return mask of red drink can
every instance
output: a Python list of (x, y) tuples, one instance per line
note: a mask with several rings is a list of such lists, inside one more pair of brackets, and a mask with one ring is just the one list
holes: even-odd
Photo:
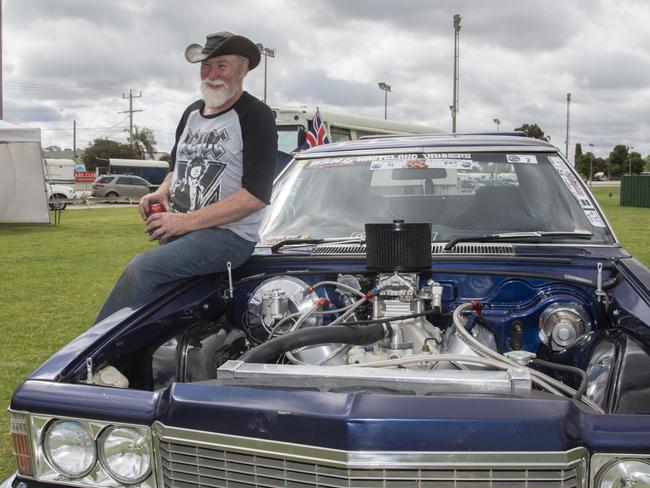
[(158, 203), (153, 203), (155, 204), (151, 204), (149, 210), (148, 215), (150, 215), (156, 213), (160, 213), (165, 212), (164, 206), (162, 204)]

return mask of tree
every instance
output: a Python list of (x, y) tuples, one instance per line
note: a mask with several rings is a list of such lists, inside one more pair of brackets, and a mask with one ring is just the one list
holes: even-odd
[(527, 137), (534, 138), (547, 141), (551, 138), (544, 135), (544, 133), (540, 127), (536, 124), (530, 124), (524, 123), (520, 127), (513, 129), (516, 131), (521, 131), (525, 132)]
[(154, 159), (154, 154), (156, 151), (156, 142), (154, 134), (152, 130), (147, 128), (139, 128), (134, 126), (133, 131), (132, 139), (131, 141), (136, 148), (139, 154), (140, 154), (139, 159), (144, 159), (145, 152), (152, 159)]
[(85, 149), (84, 156), (84, 161), (86, 168), (90, 171), (94, 170), (97, 166), (106, 166), (107, 163), (102, 161), (110, 158), (139, 159), (139, 153), (131, 144), (125, 144), (105, 138), (97, 138)]
[(574, 164), (575, 165), (577, 165), (579, 159), (582, 155), (582, 148), (580, 143), (577, 143), (575, 147)]
[(627, 169), (628, 147), (620, 144), (615, 146), (613, 150), (610, 153), (609, 157), (611, 172), (612, 177), (619, 177), (627, 173)]
[(167, 153), (161, 153), (159, 156), (158, 160), (163, 161), (165, 161), (171, 164), (172, 158), (171, 159), (171, 154)]

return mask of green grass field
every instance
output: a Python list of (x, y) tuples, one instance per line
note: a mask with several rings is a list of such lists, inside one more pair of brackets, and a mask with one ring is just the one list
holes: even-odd
[[(121, 270), (133, 256), (155, 245), (148, 242), (136, 207), (113, 209), (65, 210), (59, 225), (0, 224), (0, 329), (2, 333), (0, 344), (0, 480), (14, 470), (8, 431), (8, 414), (5, 410), (17, 385), (47, 357), (88, 328)], [(650, 247), (646, 244), (650, 233), (650, 209), (619, 207), (619, 189), (612, 187), (598, 187), (594, 192), (623, 245), (634, 255), (650, 267)]]

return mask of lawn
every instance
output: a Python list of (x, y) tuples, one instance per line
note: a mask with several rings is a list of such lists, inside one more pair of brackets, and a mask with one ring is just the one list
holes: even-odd
[[(0, 480), (14, 470), (8, 433), (8, 415), (5, 409), (15, 388), (26, 375), (45, 359), (89, 326), (120, 271), (133, 256), (155, 245), (148, 242), (136, 207), (113, 209), (65, 210), (60, 225), (18, 225), (0, 224), (0, 328), (2, 335), (0, 346)], [(614, 187), (597, 187), (594, 192), (621, 242), (632, 253), (650, 267), (650, 247), (646, 243), (650, 232), (650, 209), (619, 207), (619, 189)]]

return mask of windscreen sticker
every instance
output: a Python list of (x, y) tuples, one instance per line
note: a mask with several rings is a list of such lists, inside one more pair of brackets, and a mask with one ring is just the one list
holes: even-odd
[(520, 163), (533, 164), (537, 164), (537, 159), (535, 155), (509, 154), (506, 156), (507, 162), (512, 163)]
[(548, 156), (549, 160), (580, 205), (592, 226), (597, 227), (605, 227), (605, 224), (575, 176), (570, 170), (565, 162), (560, 157), (554, 156)]
[(589, 210), (585, 209), (584, 211), (587, 217), (591, 224), (595, 227), (605, 227), (605, 224), (596, 210)]
[[(409, 155), (403, 155), (380, 158), (374, 157), (369, 168), (373, 170), (398, 169), (423, 169), (432, 168), (455, 169), (468, 169), (479, 166), (470, 159), (456, 159), (430, 158), (428, 154), (411, 154)], [(471, 156), (468, 154), (463, 156)]]
[(353, 165), (359, 161), (357, 158), (322, 158), (324, 159), (310, 160), (306, 167), (315, 169), (322, 168), (337, 166), (342, 166)]

